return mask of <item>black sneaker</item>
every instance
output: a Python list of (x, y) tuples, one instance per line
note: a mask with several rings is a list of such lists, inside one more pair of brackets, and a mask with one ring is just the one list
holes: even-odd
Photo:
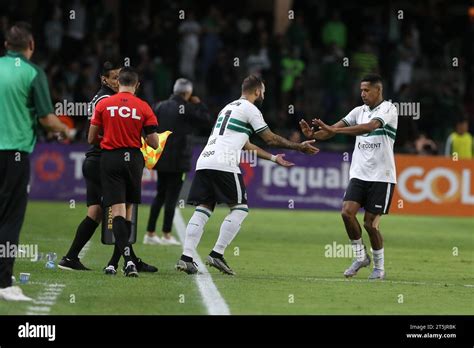
[(134, 263), (130, 261), (127, 264), (126, 269), (125, 267), (124, 273), (126, 277), (138, 277), (138, 272), (136, 267)]
[(86, 270), (86, 271), (90, 270), (90, 269), (86, 267), (80, 262), (79, 258), (75, 259), (70, 259), (66, 257), (64, 257), (59, 261), (58, 266), (58, 268), (65, 270)]
[(117, 273), (116, 269), (113, 265), (109, 265), (103, 269), (104, 273), (107, 275), (116, 275)]
[(138, 272), (144, 272), (153, 273), (158, 272), (158, 268), (154, 266), (148, 264), (144, 262), (139, 258), (137, 261), (136, 266)]
[(206, 264), (217, 269), (222, 272), (229, 275), (234, 275), (236, 274), (229, 266), (224, 258), (225, 257), (214, 257), (210, 255), (207, 258)]

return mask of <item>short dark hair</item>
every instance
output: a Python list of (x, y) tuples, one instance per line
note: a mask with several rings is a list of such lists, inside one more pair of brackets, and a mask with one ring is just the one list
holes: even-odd
[(456, 126), (460, 124), (467, 123), (465, 122), (469, 123), (469, 121), (468, 117), (462, 116), (455, 118), (455, 126)]
[(264, 80), (258, 76), (252, 74), (245, 78), (242, 84), (242, 92), (251, 92), (258, 88), (262, 88), (263, 84), (264, 84)]
[(373, 84), (378, 83), (383, 84), (382, 77), (378, 74), (367, 74), (362, 78), (360, 82), (368, 82), (371, 84)]
[(7, 49), (15, 51), (22, 51), (27, 49), (31, 40), (33, 40), (32, 29), (30, 24), (25, 22), (17, 22), (8, 29), (5, 35), (6, 47)]
[(121, 67), (121, 65), (114, 61), (110, 61), (108, 60), (103, 63), (101, 70), (101, 76), (109, 77), (109, 75), (110, 71), (120, 69)]
[(120, 70), (120, 71), (118, 79), (120, 85), (123, 86), (133, 86), (137, 84), (139, 79), (138, 74), (133, 68), (129, 67), (125, 67)]

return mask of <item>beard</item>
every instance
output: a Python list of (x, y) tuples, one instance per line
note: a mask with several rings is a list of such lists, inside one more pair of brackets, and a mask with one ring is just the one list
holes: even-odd
[(260, 97), (256, 99), (254, 103), (254, 105), (258, 107), (259, 109), (262, 106), (263, 102), (263, 98)]

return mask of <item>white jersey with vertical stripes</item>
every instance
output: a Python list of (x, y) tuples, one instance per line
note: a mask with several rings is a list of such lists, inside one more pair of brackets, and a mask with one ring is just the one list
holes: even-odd
[(398, 113), (396, 108), (391, 102), (384, 101), (371, 110), (366, 104), (355, 108), (345, 117), (341, 120), (348, 126), (353, 126), (367, 123), (375, 119), (381, 122), (381, 127), (369, 133), (357, 136), (350, 169), (350, 179), (355, 178), (366, 181), (373, 182), (381, 182), (396, 183), (396, 172), (393, 148), (396, 136), (398, 121)]
[(239, 166), (240, 160), (241, 152), (250, 135), (261, 132), (268, 128), (262, 114), (254, 104), (245, 99), (241, 98), (230, 103), (223, 108), (220, 112), (211, 134), (205, 147), (201, 153), (197, 161), (196, 170), (209, 169), (237, 173), (241, 173)]

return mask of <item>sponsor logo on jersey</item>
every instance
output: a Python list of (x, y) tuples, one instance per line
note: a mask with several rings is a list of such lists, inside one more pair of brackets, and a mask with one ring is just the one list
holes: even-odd
[(206, 151), (202, 153), (202, 156), (205, 157), (209, 157), (215, 154), (215, 151)]
[(381, 147), (381, 143), (363, 143), (359, 142), (358, 145), (358, 149), (363, 150), (371, 150), (380, 149)]

